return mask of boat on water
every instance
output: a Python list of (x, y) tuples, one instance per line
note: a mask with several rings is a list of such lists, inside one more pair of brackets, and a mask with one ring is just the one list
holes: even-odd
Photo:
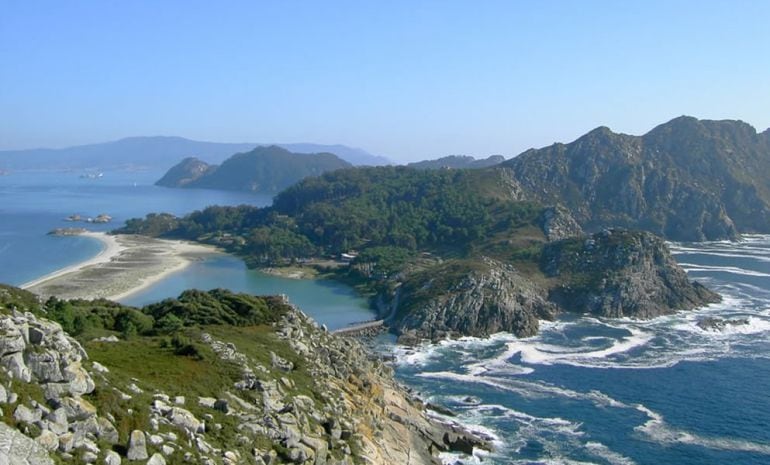
[(101, 172), (96, 172), (98, 173), (85, 173), (80, 175), (80, 178), (89, 179), (98, 179), (103, 177), (105, 173)]

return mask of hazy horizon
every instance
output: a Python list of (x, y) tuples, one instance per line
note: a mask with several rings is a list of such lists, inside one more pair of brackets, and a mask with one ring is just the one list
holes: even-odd
[(510, 158), (530, 148), (570, 141), (600, 125), (635, 136), (680, 115), (691, 115), (701, 119), (740, 119), (762, 131), (770, 126), (769, 61), (760, 59), (770, 38), (764, 19), (770, 16), (770, 2), (647, 2), (637, 5), (597, 2), (574, 4), (569, 2), (529, 5), (500, 2), (471, 5), (461, 2), (396, 2), (386, 6), (343, 2), (297, 5), (242, 2), (213, 6), (206, 3), (173, 1), (161, 3), (99, 4), (80, 2), (35, 4), (25, 2), (7, 3), (0, 19), (0, 57), (6, 71), (0, 75), (0, 150), (67, 147), (161, 134), (202, 141), (225, 142), (345, 144), (401, 162), (460, 154), (484, 157), (498, 153)]

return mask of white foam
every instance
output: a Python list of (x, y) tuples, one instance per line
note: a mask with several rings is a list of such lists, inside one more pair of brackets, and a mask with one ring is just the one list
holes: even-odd
[(763, 277), (770, 277), (770, 274), (738, 267), (730, 266), (718, 266), (697, 264), (681, 263), (679, 264), (689, 272), (721, 272), (748, 276)]
[(631, 459), (613, 451), (603, 444), (598, 442), (587, 442), (584, 447), (593, 455), (603, 459), (612, 465), (636, 465), (636, 462)]
[(635, 405), (636, 409), (648, 415), (648, 421), (634, 429), (650, 440), (663, 445), (680, 444), (695, 445), (711, 449), (757, 453), (770, 456), (770, 444), (756, 442), (726, 437), (706, 437), (677, 428), (672, 427), (665, 422), (664, 417), (642, 405)]
[[(632, 335), (619, 339), (605, 338), (609, 341), (613, 341), (610, 346), (598, 350), (593, 347), (568, 347), (545, 344), (534, 344), (516, 341), (508, 344), (508, 352), (520, 354), (521, 360), (525, 363), (532, 365), (544, 365), (563, 364), (579, 366), (597, 366), (589, 362), (593, 360), (604, 360), (613, 355), (624, 353), (647, 344), (655, 335), (631, 328), (626, 328)], [(602, 364), (597, 367), (607, 366)]]

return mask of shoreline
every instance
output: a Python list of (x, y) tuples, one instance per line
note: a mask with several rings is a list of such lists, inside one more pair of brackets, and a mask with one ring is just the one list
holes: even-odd
[(100, 241), (103, 247), (101, 251), (95, 256), (91, 258), (72, 265), (67, 266), (20, 285), (19, 288), (26, 290), (46, 282), (63, 276), (67, 274), (79, 271), (84, 268), (109, 262), (123, 251), (124, 247), (120, 245), (115, 237), (103, 232), (84, 232), (75, 237), (90, 237)]
[(105, 233), (88, 232), (81, 235), (101, 240), (105, 248), (94, 257), (79, 263), (61, 269), (24, 284), (20, 287), (44, 298), (52, 296), (63, 299), (97, 299), (102, 298), (118, 301), (146, 289), (174, 273), (181, 271), (194, 262), (223, 252), (212, 246), (177, 240), (170, 240), (131, 235), (109, 235)]

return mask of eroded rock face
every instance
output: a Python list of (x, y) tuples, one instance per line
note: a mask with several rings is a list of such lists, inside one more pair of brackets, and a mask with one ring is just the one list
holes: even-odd
[(94, 383), (87, 371), (82, 368), (81, 361), (87, 356), (78, 342), (66, 335), (57, 323), (39, 319), (30, 313), (15, 312), (11, 315), (0, 315), (0, 365), (6, 368), (14, 378), (27, 382), (34, 381), (41, 384), (47, 396), (53, 399), (68, 395), (79, 396), (93, 391)]
[(541, 267), (548, 276), (559, 280), (560, 284), (550, 290), (549, 298), (565, 310), (580, 313), (590, 313), (607, 317), (618, 317), (651, 318), (679, 310), (687, 310), (721, 300), (719, 296), (698, 283), (689, 281), (685, 272), (673, 259), (665, 242), (661, 239), (649, 233), (620, 230), (609, 230), (590, 236), (559, 241), (546, 245), (542, 255)]
[(49, 456), (45, 447), (32, 439), (26, 436), (19, 431), (0, 422), (0, 464), (17, 465), (54, 465), (53, 461)]
[(546, 300), (546, 291), (525, 278), (511, 266), (496, 260), (485, 259), (478, 262), (451, 262), (437, 269), (432, 269), (420, 276), (410, 278), (402, 287), (400, 299), (403, 303), (398, 310), (392, 325), (406, 338), (413, 337), (420, 339), (439, 339), (452, 335), (485, 336), (503, 331), (511, 332), (521, 337), (535, 335), (538, 330), (538, 319), (553, 318), (557, 310), (556, 306)]
[(582, 228), (567, 209), (561, 206), (545, 208), (540, 219), (540, 223), (547, 240), (551, 241), (580, 236), (584, 234)]
[(561, 204), (567, 207), (576, 219), (586, 230), (593, 231), (609, 227), (620, 227), (646, 230), (676, 241), (698, 241), (736, 238), (739, 232), (770, 232), (770, 191), (767, 186), (766, 175), (770, 169), (770, 146), (766, 138), (749, 125), (739, 121), (706, 121), (688, 117), (680, 117), (659, 126), (641, 137), (615, 133), (605, 127), (598, 128), (568, 144), (556, 144), (541, 149), (528, 151), (503, 163), (524, 191), (524, 197), (548, 205)]

